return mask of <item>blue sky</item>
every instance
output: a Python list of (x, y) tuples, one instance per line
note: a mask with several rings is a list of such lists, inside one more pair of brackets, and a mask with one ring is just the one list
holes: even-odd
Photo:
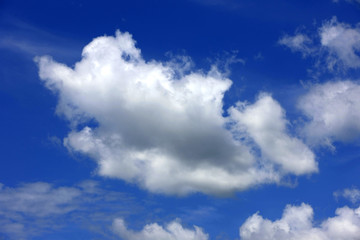
[(360, 4), (359, 0), (284, 1), (217, 0), (85, 1), (5, 1), (0, 1), (0, 103), (2, 114), (0, 127), (2, 131), (0, 181), (0, 239), (77, 239), (174, 240), (341, 239), (360, 239), (360, 153), (359, 148), (360, 126)]

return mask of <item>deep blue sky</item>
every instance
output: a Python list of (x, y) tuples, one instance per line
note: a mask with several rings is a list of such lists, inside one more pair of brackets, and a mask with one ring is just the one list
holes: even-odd
[[(315, 214), (315, 225), (334, 215), (335, 209), (346, 205), (352, 208), (357, 207), (360, 199), (350, 203), (345, 197), (334, 197), (334, 192), (340, 193), (345, 189), (358, 189), (360, 185), (359, 139), (360, 131), (354, 126), (354, 138), (344, 141), (329, 134), (335, 150), (308, 142), (306, 136), (300, 133), (305, 121), (309, 120), (297, 107), (299, 98), (310, 91), (308, 87), (333, 81), (349, 80), (358, 85), (359, 67), (347, 67), (343, 58), (322, 45), (318, 35), (321, 28), (336, 15), (337, 21), (360, 33), (356, 26), (360, 21), (360, 6), (358, 1), (332, 0), (310, 1), (193, 0), (75, 1), (36, 1), (2, 0), (0, 4), (0, 106), (2, 115), (0, 119), (1, 149), (0, 198), (5, 207), (0, 208), (0, 224), (10, 223), (23, 225), (23, 230), (10, 231), (0, 227), (0, 238), (12, 239), (119, 239), (110, 229), (113, 219), (124, 218), (130, 229), (141, 230), (145, 224), (156, 223), (163, 225), (177, 218), (181, 219), (184, 227), (200, 226), (212, 239), (239, 239), (239, 228), (249, 216), (257, 212), (262, 216), (271, 220), (279, 219), (286, 205), (299, 205), (303, 202), (312, 206)], [(260, 92), (268, 92), (286, 112), (289, 134), (303, 141), (315, 155), (319, 171), (315, 173), (295, 175), (287, 174), (281, 183), (261, 184), (220, 197), (198, 191), (185, 196), (157, 193), (124, 180), (101, 176), (97, 172), (98, 166), (92, 157), (77, 151), (69, 151), (62, 143), (71, 130), (70, 120), (55, 113), (60, 93), (50, 91), (39, 77), (39, 68), (33, 59), (37, 56), (50, 55), (54, 60), (72, 67), (81, 59), (82, 48), (99, 36), (114, 36), (116, 29), (131, 33), (145, 61), (166, 62), (177, 56), (189, 56), (194, 64), (190, 70), (208, 72), (214, 63), (233, 83), (231, 89), (224, 94), (224, 111), (239, 101), (255, 102)], [(102, 192), (100, 196), (116, 194), (112, 201), (89, 194), (85, 202), (65, 203), (76, 207), (60, 214), (40, 216), (29, 213), (26, 209), (10, 209), (4, 201), (18, 201), (23, 204), (15, 194), (26, 184), (39, 182), (50, 184), (55, 189), (62, 187), (77, 188), (82, 181), (94, 181)], [(285, 36), (294, 36), (301, 33), (309, 37), (313, 53), (303, 56), (304, 49), (297, 49), (278, 41)], [(339, 69), (331, 71), (326, 66), (326, 57), (331, 54), (340, 59)], [(360, 40), (355, 40), (354, 54), (359, 58)], [(80, 130), (85, 126), (97, 127), (95, 122), (85, 122), (76, 129)], [(57, 223), (57, 227), (45, 225), (44, 220)], [(355, 113), (351, 122), (360, 122)], [(360, 97), (352, 100), (360, 105)], [(13, 214), (20, 214), (22, 218), (15, 218)]]

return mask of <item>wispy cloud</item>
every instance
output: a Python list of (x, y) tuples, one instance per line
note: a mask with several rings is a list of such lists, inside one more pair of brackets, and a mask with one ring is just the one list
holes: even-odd
[(58, 36), (21, 20), (13, 17), (7, 16), (3, 16), (2, 26), (0, 32), (0, 48), (21, 53), (27, 55), (32, 58), (38, 55), (45, 55), (43, 54), (55, 55), (61, 58), (72, 57), (78, 52), (73, 50), (79, 45), (74, 40)]
[(97, 182), (91, 181), (86, 181), (74, 186), (63, 186), (57, 187), (51, 184), (43, 182), (27, 183), (22, 184), (16, 187), (7, 187), (0, 184), (0, 232), (13, 239), (25, 239), (46, 233), (50, 233), (63, 227), (69, 226), (69, 224), (76, 224), (83, 227), (95, 228), (98, 223), (105, 225), (111, 222), (115, 217), (128, 215), (129, 211), (136, 212), (136, 205), (131, 197), (127, 194), (119, 192), (111, 191), (99, 188)]
[(282, 218), (275, 221), (265, 219), (257, 213), (247, 219), (245, 223), (240, 228), (240, 236), (242, 240), (277, 240), (300, 239), (307, 239), (326, 240), (330, 239), (347, 240), (355, 240), (359, 239), (360, 233), (360, 208), (354, 209), (346, 207), (336, 209), (336, 216), (328, 218), (318, 225), (314, 225), (313, 218), (313, 210), (311, 206), (303, 203), (299, 206), (294, 206), (288, 205), (283, 212)]
[(239, 9), (242, 5), (243, 4), (239, 1), (233, 0), (188, 0), (202, 5), (209, 6), (220, 7), (224, 8), (228, 10), (235, 10)]
[(301, 33), (299, 33), (294, 36), (284, 35), (278, 42), (278, 43), (285, 46), (289, 48), (293, 51), (295, 52), (299, 52), (303, 54), (303, 58), (309, 55), (315, 51), (312, 40), (306, 35)]
[[(345, 0), (345, 2), (351, 3), (355, 3), (360, 4), (360, 0)], [(333, 0), (334, 3), (337, 3), (342, 1), (344, 0)]]
[(348, 188), (341, 191), (338, 191), (334, 192), (334, 196), (337, 198), (342, 197), (348, 200), (354, 204), (360, 202), (360, 190), (354, 187), (352, 188)]

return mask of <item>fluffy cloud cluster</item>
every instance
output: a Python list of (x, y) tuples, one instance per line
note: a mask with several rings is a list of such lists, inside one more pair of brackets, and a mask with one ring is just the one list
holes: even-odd
[[(69, 149), (88, 155), (98, 163), (98, 173), (103, 176), (123, 179), (129, 182), (133, 182), (151, 191), (169, 194), (185, 194), (193, 192), (200, 192), (214, 194), (225, 194), (233, 191), (245, 189), (257, 184), (279, 182), (283, 174), (293, 173), (298, 175), (317, 171), (314, 155), (300, 140), (288, 135), (284, 110), (271, 96), (263, 94), (254, 105), (241, 103), (229, 110), (230, 117), (223, 117), (223, 96), (233, 83), (214, 68), (207, 73), (197, 71), (186, 74), (175, 65), (152, 61), (144, 61), (130, 34), (117, 32), (115, 37), (98, 37), (84, 48), (81, 61), (71, 68), (54, 61), (49, 57), (42, 57), (38, 59), (40, 77), (49, 89), (53, 90), (59, 97), (57, 112), (65, 116), (74, 128), (63, 142)], [(79, 129), (80, 125), (88, 122), (97, 123)]]
[(313, 55), (319, 58), (319, 63), (324, 62), (328, 70), (332, 71), (336, 69), (345, 70), (349, 68), (360, 68), (360, 59), (359, 55), (360, 47), (360, 27), (353, 27), (345, 23), (338, 22), (337, 18), (333, 17), (330, 21), (325, 22), (318, 30), (318, 36), (320, 44), (314, 44), (314, 41), (306, 35), (301, 33), (296, 34), (293, 36), (285, 36), (280, 39), (279, 43), (290, 48), (291, 50), (301, 52), (305, 56)]
[(292, 206), (288, 205), (285, 209), (281, 219), (274, 221), (265, 219), (257, 213), (247, 219), (245, 223), (240, 228), (240, 236), (242, 240), (309, 240), (307, 239), (316, 240), (356, 240), (360, 239), (360, 208), (354, 209), (346, 207), (340, 208), (336, 210), (336, 216), (325, 220), (318, 226), (313, 226), (313, 210), (310, 205), (302, 204), (299, 206)]
[(360, 86), (358, 83), (350, 81), (338, 81), (336, 82), (329, 82), (312, 86), (307, 94), (301, 97), (299, 101), (298, 106), (310, 120), (304, 127), (303, 131), (309, 142), (309, 143), (314, 144), (331, 145), (333, 141), (349, 141), (359, 137), (360, 135)]
[(208, 235), (202, 231), (202, 229), (194, 225), (194, 230), (184, 228), (178, 220), (173, 221), (167, 224), (165, 228), (161, 226), (156, 223), (146, 225), (142, 230), (138, 232), (127, 229), (127, 228), (123, 219), (118, 218), (114, 220), (113, 225), (113, 231), (118, 235), (124, 240), (208, 240)]

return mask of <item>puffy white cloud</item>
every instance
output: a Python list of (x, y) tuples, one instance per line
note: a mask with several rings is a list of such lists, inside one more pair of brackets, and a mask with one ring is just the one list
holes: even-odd
[(202, 229), (194, 225), (194, 230), (184, 228), (178, 220), (173, 221), (167, 224), (165, 228), (161, 226), (156, 223), (149, 224), (145, 226), (141, 231), (137, 232), (127, 229), (127, 228), (123, 219), (118, 218), (114, 220), (113, 225), (113, 231), (121, 237), (121, 239), (128, 240), (208, 240), (208, 234), (204, 233)]
[(278, 42), (280, 44), (290, 48), (291, 50), (295, 52), (297, 51), (302, 53), (304, 57), (310, 54), (315, 50), (313, 47), (313, 42), (307, 35), (299, 33), (293, 36), (286, 35), (281, 38)]
[(350, 189), (345, 189), (341, 191), (334, 192), (334, 196), (337, 198), (341, 196), (347, 199), (353, 203), (355, 203), (360, 202), (360, 190), (356, 188), (352, 188)]
[(319, 32), (321, 40), (321, 45), (328, 50), (327, 63), (329, 69), (333, 69), (333, 67), (340, 64), (347, 68), (356, 68), (360, 67), (360, 58), (358, 53), (360, 50), (360, 28), (356, 27), (352, 28), (350, 25), (343, 23), (338, 22), (335, 16), (332, 20), (327, 22), (320, 28)]
[(285, 209), (281, 219), (274, 221), (265, 219), (257, 213), (247, 219), (245, 223), (240, 228), (240, 236), (242, 240), (309, 240), (307, 239), (316, 240), (358, 240), (360, 235), (360, 208), (354, 209), (346, 207), (340, 208), (336, 210), (336, 216), (325, 220), (318, 226), (314, 226), (313, 221), (313, 209), (308, 205), (303, 203), (299, 206), (294, 206), (288, 205)]
[(247, 132), (249, 136), (261, 150), (264, 159), (267, 159), (281, 166), (283, 171), (290, 172), (298, 175), (317, 171), (317, 165), (314, 159), (314, 155), (311, 150), (297, 138), (290, 137), (287, 131), (287, 123), (284, 111), (278, 103), (270, 95), (262, 94), (256, 102), (252, 105), (242, 103), (238, 104), (238, 108), (231, 108), (230, 112), (232, 117), (235, 121), (236, 128), (240, 130), (240, 132)]
[[(265, 117), (263, 129), (267, 129), (266, 123), (280, 121), (281, 126), (273, 131), (269, 128), (266, 141), (275, 140), (275, 150), (270, 150), (268, 145), (259, 139), (255, 140), (267, 159), (258, 158), (252, 145), (239, 138), (239, 129), (235, 133), (227, 126), (231, 124), (240, 125), (239, 114), (231, 119), (223, 116), (223, 96), (233, 83), (214, 68), (207, 73), (178, 70), (177, 65), (152, 61), (144, 61), (130, 34), (117, 32), (115, 37), (98, 37), (84, 48), (82, 60), (76, 64), (74, 68), (70, 68), (47, 57), (38, 58), (40, 78), (45, 82), (46, 86), (56, 92), (59, 98), (57, 112), (65, 116), (74, 128), (63, 142), (69, 149), (88, 155), (98, 163), (98, 173), (103, 176), (113, 177), (136, 183), (150, 191), (171, 194), (185, 194), (193, 192), (200, 192), (214, 194), (225, 194), (233, 191), (245, 189), (257, 184), (279, 182), (283, 173), (301, 174), (316, 171), (314, 156), (299, 140), (286, 136), (285, 117), (280, 106), (269, 97), (265, 99), (274, 104), (268, 104), (263, 100), (254, 106), (260, 106), (256, 112), (258, 118)], [(78, 130), (80, 123), (86, 123), (91, 119), (98, 125)], [(264, 115), (261, 111), (269, 112), (267, 108), (275, 106), (276, 110), (281, 113)], [(248, 136), (250, 128), (243, 128), (244, 132), (240, 134)], [(250, 137), (260, 138), (255, 129)], [(248, 119), (242, 122), (250, 121), (251, 116), (242, 114)], [(274, 166), (279, 167), (281, 171), (274, 170)], [(274, 154), (286, 154), (281, 157)]]
[(359, 137), (360, 133), (360, 86), (358, 83), (350, 81), (338, 81), (334, 82), (329, 82), (322, 84), (317, 84), (311, 87), (308, 93), (303, 96), (299, 99), (298, 106), (310, 120), (303, 127), (303, 132), (310, 143), (315, 145), (319, 144), (326, 145), (331, 145), (333, 141), (349, 141)]

